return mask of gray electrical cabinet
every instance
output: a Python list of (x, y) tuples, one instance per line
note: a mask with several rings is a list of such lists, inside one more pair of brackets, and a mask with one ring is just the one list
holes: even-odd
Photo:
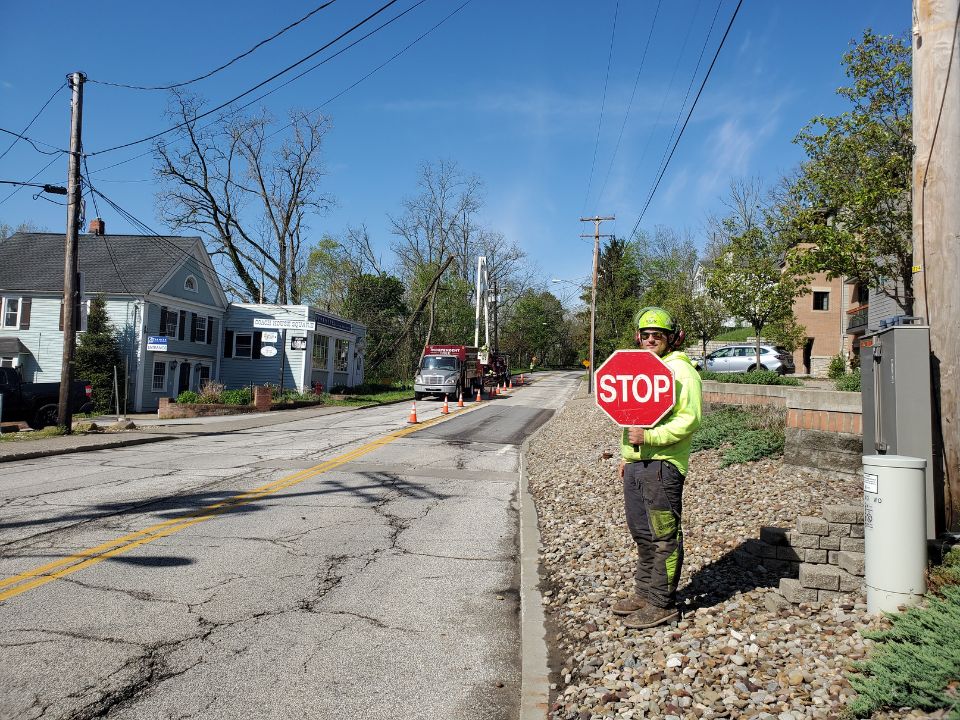
[(937, 507), (941, 497), (934, 485), (929, 326), (916, 324), (899, 324), (864, 336), (861, 341), (861, 363), (863, 455), (898, 455), (926, 459), (926, 533), (929, 540), (937, 537), (936, 518), (942, 516)]

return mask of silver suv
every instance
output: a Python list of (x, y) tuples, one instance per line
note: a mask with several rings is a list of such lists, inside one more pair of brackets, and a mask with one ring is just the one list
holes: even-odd
[(756, 363), (756, 346), (752, 344), (736, 344), (723, 347), (707, 354), (704, 360), (696, 361), (696, 366), (709, 372), (725, 373), (744, 372), (752, 371), (757, 369), (774, 371), (782, 375), (795, 372), (792, 354), (783, 348), (767, 344), (760, 344), (760, 368)]

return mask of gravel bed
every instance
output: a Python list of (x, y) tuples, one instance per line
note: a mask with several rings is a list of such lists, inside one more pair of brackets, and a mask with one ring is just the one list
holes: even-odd
[[(685, 487), (683, 516), (685, 556), (679, 595), (683, 613), (678, 624), (641, 631), (625, 629), (609, 608), (632, 592), (635, 550), (624, 520), (621, 482), (615, 474), (619, 456), (618, 429), (594, 405), (592, 398), (581, 396), (571, 401), (532, 442), (528, 454), (529, 485), (539, 511), (541, 584), (548, 621), (553, 677), (550, 717), (554, 720), (574, 718), (749, 718), (787, 720), (837, 717), (854, 693), (844, 675), (852, 662), (865, 657), (871, 644), (859, 631), (877, 628), (886, 621), (868, 614), (862, 594), (822, 604), (790, 606), (775, 592), (780, 577), (760, 568), (745, 569), (735, 562), (738, 547), (747, 539), (758, 537), (761, 525), (793, 526), (798, 515), (818, 513), (822, 504), (860, 502), (863, 495), (857, 478), (816, 476), (770, 459), (721, 469), (719, 452), (694, 453)], [(942, 717), (904, 709), (874, 718)]]

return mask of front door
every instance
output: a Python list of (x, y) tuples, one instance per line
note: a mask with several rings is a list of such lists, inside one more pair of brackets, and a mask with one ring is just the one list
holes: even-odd
[(190, 389), (189, 385), (191, 365), (185, 362), (181, 362), (179, 366), (179, 373), (177, 387), (177, 395)]

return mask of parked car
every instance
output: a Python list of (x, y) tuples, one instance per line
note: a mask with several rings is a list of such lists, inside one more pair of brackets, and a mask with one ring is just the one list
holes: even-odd
[(708, 353), (705, 358), (694, 363), (698, 369), (704, 369), (709, 372), (726, 373), (747, 372), (759, 369), (774, 371), (782, 375), (794, 373), (795, 369), (792, 354), (784, 348), (768, 344), (760, 344), (760, 365), (758, 369), (756, 361), (756, 346), (752, 344), (741, 344), (729, 345)]
[[(1, 421), (25, 421), (30, 427), (37, 429), (57, 423), (60, 382), (40, 383), (29, 383), (23, 382), (17, 369), (8, 367), (0, 367), (0, 393), (3, 397)], [(94, 408), (91, 400), (92, 390), (90, 382), (82, 380), (74, 380), (70, 393), (72, 412), (89, 412)]]

